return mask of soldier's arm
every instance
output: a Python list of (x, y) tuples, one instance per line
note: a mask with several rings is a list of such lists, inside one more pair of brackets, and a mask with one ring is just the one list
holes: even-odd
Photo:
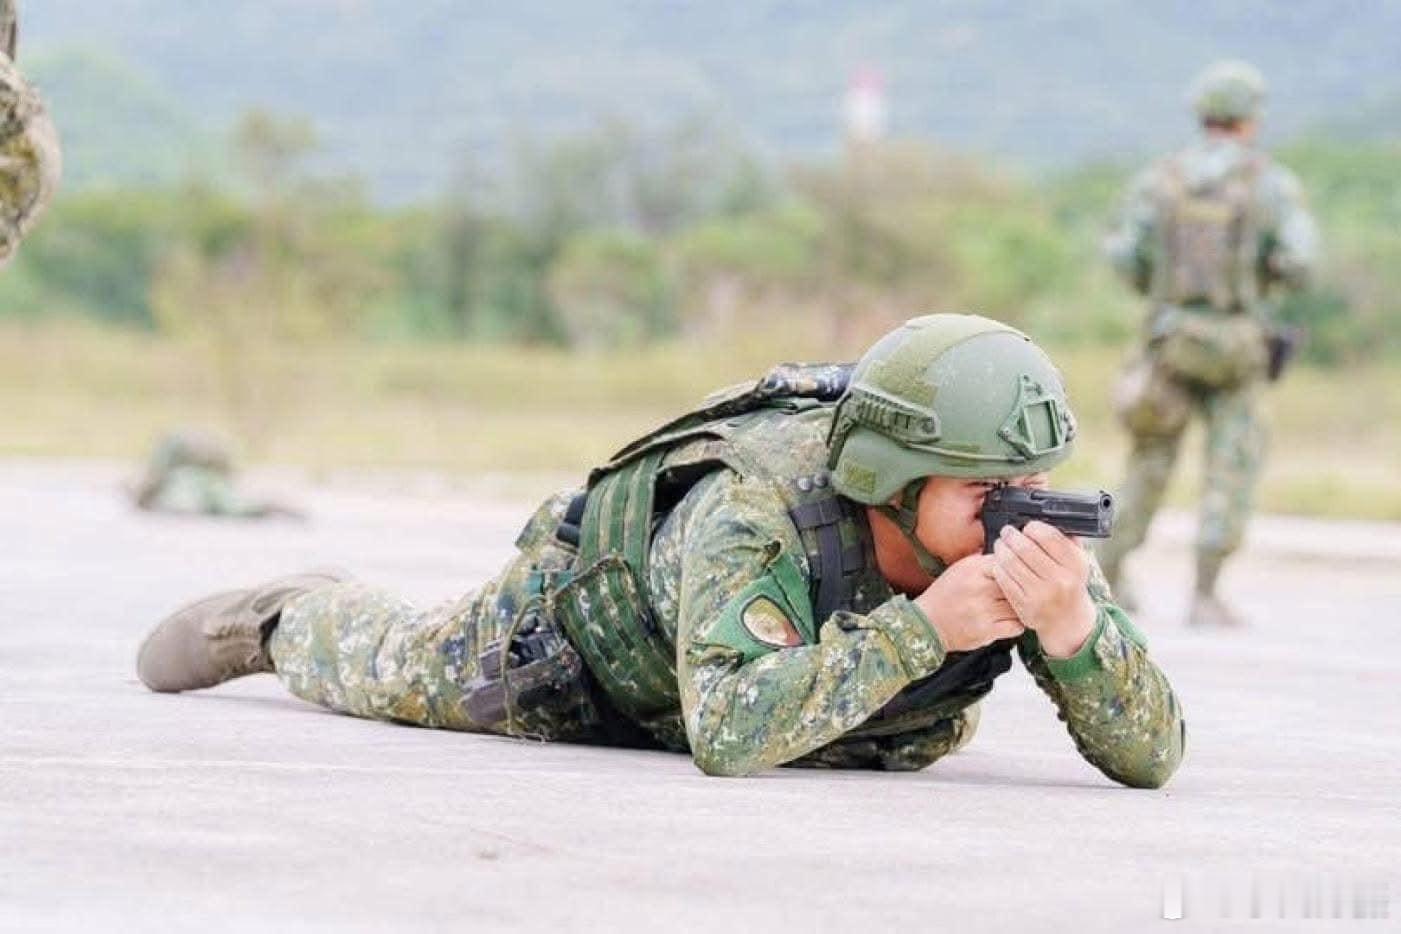
[(1089, 588), (1098, 612), (1094, 631), (1076, 655), (1065, 659), (1049, 658), (1041, 649), (1034, 632), (1028, 631), (1018, 643), (1019, 655), (1041, 689), (1051, 698), (1082, 756), (1112, 780), (1134, 787), (1156, 788), (1162, 786), (1176, 770), (1185, 749), (1185, 724), (1179, 703), (1167, 679), (1147, 655), (1146, 642), (1122, 609), (1114, 605), (1098, 565), (1092, 565)]
[(747, 775), (794, 760), (827, 745), (866, 720), (911, 681), (935, 671), (944, 661), (945, 651), (929, 620), (907, 599), (898, 596), (865, 615), (838, 611), (826, 620), (813, 620), (807, 596), (802, 546), (776, 492), (761, 480), (743, 480), (726, 472), (701, 495), (686, 526), (678, 616), (678, 672), (686, 730), (695, 761), (708, 775)]
[(1101, 249), (1114, 270), (1139, 292), (1146, 293), (1150, 287), (1152, 274), (1152, 259), (1151, 240), (1154, 228), (1156, 209), (1153, 195), (1155, 184), (1155, 171), (1151, 168), (1142, 171), (1131, 182), (1124, 197), (1117, 221), (1103, 241)]
[(1277, 165), (1270, 173), (1264, 191), (1267, 212), (1270, 220), (1265, 259), (1270, 276), (1291, 290), (1306, 287), (1316, 268), (1319, 256), (1319, 235), (1316, 222), (1308, 208), (1301, 186), (1293, 173)]
[(892, 771), (919, 771), (968, 743), (976, 731), (979, 720), (979, 706), (974, 704), (954, 714), (923, 726), (909, 728), (890, 735), (844, 737), (787, 764), (792, 767), (853, 769), (857, 768)]

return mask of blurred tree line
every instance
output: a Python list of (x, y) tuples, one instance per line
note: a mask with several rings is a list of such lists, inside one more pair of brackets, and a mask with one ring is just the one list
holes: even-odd
[[(218, 185), (198, 178), (173, 189), (88, 190), (64, 194), (0, 281), (0, 316), (79, 316), (207, 340), (234, 395), (256, 392), (257, 381), (233, 375), (249, 366), (257, 345), (345, 337), (551, 343), (586, 348), (636, 345), (678, 334), (732, 336), (757, 321), (821, 329), (835, 347), (859, 346), (850, 336), (929, 309), (974, 309), (1064, 341), (1121, 341), (1136, 329), (1140, 305), (1099, 262), (1096, 247), (1130, 167), (1098, 165), (1034, 182), (981, 160), (906, 141), (851, 146), (825, 162), (773, 169), (707, 119), (690, 119), (651, 133), (617, 121), (562, 140), (520, 140), (504, 171), (462, 162), (454, 185), (434, 204), (395, 208), (373, 204), (354, 180), (327, 179), (312, 171), (317, 139), (304, 121), (250, 112), (232, 133), (228, 158), (238, 181)], [(1284, 315), (1311, 326), (1310, 354), (1326, 363), (1401, 350), (1401, 178), (1395, 171), (1398, 145), (1304, 139), (1279, 155), (1301, 175), (1324, 227), (1329, 265), (1315, 290), (1286, 304)]]

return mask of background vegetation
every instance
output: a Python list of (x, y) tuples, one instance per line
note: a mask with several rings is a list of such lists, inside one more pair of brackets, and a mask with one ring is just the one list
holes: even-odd
[[(1132, 115), (1131, 98), (1181, 110), (1178, 97), (1085, 76), (1068, 64), (1033, 94), (1009, 49), (984, 47), (994, 28), (1006, 44), (1077, 32), (1075, 15), (955, 22), (920, 46), (944, 49), (945, 68), (1011, 89), (998, 113), (937, 113), (908, 98), (893, 140), (833, 147), (833, 89), (811, 68), (804, 97), (780, 49), (747, 77), (678, 36), (670, 64), (697, 60), (699, 73), (809, 101), (786, 117), (758, 101), (746, 116), (662, 81), (611, 117), (563, 120), (548, 104), (572, 77), (652, 77), (616, 35), (617, 69), (542, 71), (557, 24), (540, 26), (521, 73), (559, 79), (534, 95), (509, 80), (479, 83), (481, 100), (448, 102), (433, 134), (409, 137), (406, 88), (371, 133), (357, 123), (388, 86), (356, 68), (388, 68), (411, 49), (444, 86), (471, 89), (470, 75), (447, 75), (440, 60), (463, 29), (424, 42), (454, 5), (429, 2), (413, 17), (376, 3), (347, 5), (298, 69), (342, 76), (364, 107), (335, 110), (314, 84), (263, 95), (316, 110), (316, 123), (281, 110), (244, 109), (221, 131), (236, 85), (267, 79), (244, 71), (212, 80), (237, 55), (211, 56), (198, 75), (183, 73), (206, 38), (196, 6), (131, 0), (122, 14), (91, 10), (119, 52), (61, 45), (32, 62), (63, 128), (68, 174), (60, 199), (0, 278), (0, 452), (138, 457), (154, 435), (178, 422), (222, 425), (252, 458), (312, 467), (391, 464), (469, 471), (578, 471), (718, 384), (751, 377), (779, 358), (850, 358), (896, 320), (935, 309), (973, 309), (1017, 324), (1051, 346), (1071, 379), (1089, 440), (1069, 471), (1074, 482), (1114, 485), (1123, 449), (1105, 400), (1122, 352), (1135, 336), (1142, 306), (1099, 261), (1098, 242), (1137, 157), (1095, 158), (1093, 141), (1062, 133), (1071, 117), (1148, 145), (1172, 126)], [(1328, 258), (1315, 288), (1284, 303), (1281, 314), (1310, 328), (1304, 363), (1272, 396), (1277, 443), (1263, 497), (1273, 510), (1401, 517), (1394, 467), (1401, 462), (1401, 150), (1395, 102), (1380, 91), (1366, 33), (1329, 32), (1353, 54), (1341, 86), (1298, 90), (1287, 112), (1329, 113), (1309, 130), (1294, 121), (1277, 155), (1299, 173), (1323, 225)], [(904, 36), (918, 5), (894, 4), (876, 29), (839, 4), (816, 4), (817, 25), (792, 35), (798, 49), (828, 34), (855, 37), (834, 62), (870, 45), (885, 57), (896, 93), (926, 72)], [(296, 61), (275, 47), (324, 24), (302, 3), (234, 4), (231, 47), (261, 35), (266, 61)], [(522, 120), (492, 131), (490, 147), (443, 140), (452, 119), (516, 106)], [(1332, 21), (1306, 2), (1275, 23), (1280, 35), (1317, 33)], [(143, 10), (181, 35), (182, 58), (129, 27)], [(993, 118), (1007, 121), (1005, 161), (977, 156), (966, 140), (1001, 142)], [(703, 28), (644, 17), (632, 26), (650, 36)], [(600, 33), (610, 14), (585, 5), (565, 11)], [(736, 131), (738, 118), (794, 145), (775, 147)], [(1108, 4), (1096, 16), (1126, 27), (1139, 8)], [(280, 28), (241, 22), (280, 12)], [(755, 43), (779, 27), (755, 22)], [(195, 120), (192, 103), (216, 116)]]

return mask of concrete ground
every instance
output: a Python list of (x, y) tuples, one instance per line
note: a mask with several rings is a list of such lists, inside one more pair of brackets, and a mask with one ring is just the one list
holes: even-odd
[(973, 746), (922, 773), (907, 775), (775, 771), (747, 781), (704, 778), (684, 756), (571, 747), (428, 731), (333, 716), (285, 695), (272, 677), (255, 677), (196, 695), (157, 696), (133, 677), (134, 650), (148, 626), (179, 603), (213, 589), (312, 565), (339, 564), (426, 602), (454, 595), (495, 570), (528, 510), (453, 494), (311, 487), (295, 490), (315, 519), (247, 524), (138, 515), (123, 504), (108, 466), (0, 462), (0, 845), (0, 930), (450, 930), (549, 929), (1136, 931), (1155, 926), (1356, 929), (1352, 922), (1298, 919), (1387, 915), (1370, 929), (1395, 928), (1401, 915), (1401, 706), (1395, 653), (1401, 640), (1401, 528), (1387, 525), (1264, 521), (1225, 585), (1255, 622), (1247, 632), (1193, 632), (1180, 625), (1188, 579), (1188, 518), (1170, 516), (1135, 569), (1151, 610), (1141, 621), (1188, 714), (1189, 756), (1164, 791), (1120, 789), (1079, 759), (1050, 705), (1018, 667), (998, 683)]

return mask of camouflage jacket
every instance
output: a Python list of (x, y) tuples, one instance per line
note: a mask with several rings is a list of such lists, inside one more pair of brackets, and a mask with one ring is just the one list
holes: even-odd
[(61, 158), (57, 134), (39, 95), (18, 70), (12, 59), (16, 26), (14, 4), (8, 0), (0, 0), (0, 68), (0, 267), (5, 264), (51, 200), (59, 182)]
[(1307, 207), (1296, 175), (1256, 151), (1233, 140), (1204, 137), (1193, 145), (1146, 168), (1133, 179), (1126, 194), (1118, 222), (1104, 241), (1104, 252), (1114, 269), (1140, 292), (1147, 294), (1154, 276), (1155, 246), (1163, 188), (1176, 176), (1190, 189), (1210, 184), (1239, 169), (1248, 159), (1260, 159), (1263, 166), (1254, 183), (1252, 212), (1260, 234), (1260, 265), (1267, 278), (1265, 284), (1294, 289), (1304, 287), (1318, 260), (1319, 240), (1316, 224)]
[[(721, 469), (699, 481), (671, 511), (653, 538), (648, 573), (653, 607), (662, 628), (676, 640), (681, 706), (669, 746), (688, 749), (706, 773), (741, 776), (782, 764), (907, 769), (921, 769), (951, 749), (950, 721), (977, 696), (958, 697), (938, 717), (872, 729), (868, 721), (903, 689), (942, 666), (947, 654), (932, 624), (912, 602), (880, 581), (857, 595), (856, 606), (805, 626), (817, 639), (796, 645), (780, 636), (761, 642), (744, 614), (756, 594), (773, 594), (780, 604), (784, 583), (773, 579), (786, 555), (809, 577), (808, 560), (777, 479)], [(1040, 687), (1051, 698), (1082, 755), (1112, 779), (1129, 785), (1157, 787), (1173, 773), (1183, 752), (1184, 726), (1179, 705), (1165, 677), (1148, 657), (1142, 637), (1118, 607), (1096, 569), (1090, 590), (1099, 611), (1094, 632), (1076, 657), (1048, 659), (1030, 632), (1019, 641), (1018, 654)], [(779, 420), (764, 440), (778, 463), (823, 465), (830, 409)], [(665, 723), (652, 723), (653, 733), (666, 737)]]

